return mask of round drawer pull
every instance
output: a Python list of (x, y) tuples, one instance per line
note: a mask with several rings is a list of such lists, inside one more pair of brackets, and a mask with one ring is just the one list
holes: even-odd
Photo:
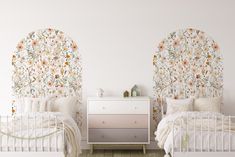
[(134, 121), (135, 124), (137, 124), (137, 121)]
[(102, 135), (101, 138), (104, 138), (104, 135)]
[(103, 110), (106, 109), (104, 106), (102, 108)]
[(136, 134), (134, 137), (135, 138), (137, 138)]
[(137, 108), (135, 105), (134, 109), (136, 110)]
[(105, 124), (105, 121), (102, 121), (102, 124)]

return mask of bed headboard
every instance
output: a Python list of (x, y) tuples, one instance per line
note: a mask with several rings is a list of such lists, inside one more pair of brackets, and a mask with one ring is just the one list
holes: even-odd
[(188, 29), (184, 29), (171, 33), (163, 40), (159, 44), (157, 48), (153, 58), (154, 74), (154, 91), (155, 103), (153, 107), (153, 113), (154, 121), (157, 123), (161, 117), (162, 112), (164, 107), (166, 97), (179, 98), (186, 98), (192, 96), (223, 96), (223, 75), (222, 56), (218, 45), (211, 37), (207, 36), (204, 32), (194, 29), (190, 28)]

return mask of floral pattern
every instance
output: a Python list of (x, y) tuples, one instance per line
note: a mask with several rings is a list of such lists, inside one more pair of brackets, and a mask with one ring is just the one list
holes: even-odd
[(66, 36), (63, 32), (49, 28), (30, 33), (27, 37), (20, 41), (17, 46), (17, 49), (14, 53), (12, 58), (13, 72), (13, 88), (14, 96), (27, 97), (39, 97), (51, 94), (58, 94), (66, 96), (71, 94), (80, 95), (81, 93), (81, 68), (80, 57), (78, 51), (78, 47), (74, 41), (70, 38)]
[(194, 29), (190, 28), (177, 31), (169, 34), (169, 36), (160, 42), (157, 48), (153, 58), (154, 74), (154, 88), (155, 102), (153, 108), (153, 119), (155, 122), (156, 126), (161, 117), (160, 111), (161, 105), (165, 103), (165, 101), (163, 98), (167, 97), (180, 98), (184, 98), (192, 96), (215, 96), (222, 95), (223, 79), (223, 74), (222, 57), (219, 48), (218, 44), (211, 38), (207, 36), (204, 32)]
[[(19, 42), (15, 51), (12, 56), (13, 74), (12, 78), (13, 82), (13, 96), (17, 98), (22, 97), (31, 97), (35, 98), (40, 97), (44, 97), (48, 95), (57, 94), (63, 96), (77, 96), (80, 104), (81, 104), (81, 84), (82, 78), (81, 74), (82, 70), (81, 65), (81, 58), (78, 52), (78, 47), (76, 43), (62, 32), (54, 29), (49, 28), (47, 29), (39, 30), (28, 34), (28, 36)], [(81, 117), (78, 117), (79, 121), (81, 121)]]

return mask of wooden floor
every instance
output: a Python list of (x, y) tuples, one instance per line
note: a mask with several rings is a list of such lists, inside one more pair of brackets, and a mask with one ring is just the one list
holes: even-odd
[(80, 157), (163, 157), (164, 155), (164, 151), (158, 150), (147, 150), (146, 154), (144, 156), (143, 151), (139, 150), (94, 150), (93, 154), (90, 154), (89, 150), (84, 150), (81, 152), (83, 152)]

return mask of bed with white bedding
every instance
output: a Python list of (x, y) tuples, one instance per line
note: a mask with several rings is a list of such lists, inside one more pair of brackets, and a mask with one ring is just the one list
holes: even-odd
[[(217, 152), (217, 154), (224, 152), (231, 156), (235, 154), (235, 125), (231, 120), (235, 117), (229, 116), (224, 116), (223, 114), (215, 112), (192, 112), (179, 112), (165, 116), (160, 122), (157, 129), (155, 133), (156, 137), (155, 140), (157, 141), (160, 148), (164, 149), (166, 154), (171, 154), (172, 156), (176, 156), (177, 152), (183, 152), (183, 154), (191, 153), (190, 155), (196, 154), (198, 152)], [(206, 154), (207, 156), (210, 154)], [(182, 154), (179, 155), (182, 156)]]
[(45, 152), (45, 154), (49, 152), (54, 152), (59, 154), (63, 154), (67, 157), (78, 157), (81, 152), (81, 147), (80, 143), (81, 139), (81, 134), (78, 127), (76, 123), (72, 117), (58, 112), (44, 112), (40, 113), (34, 113), (20, 114), (13, 116), (0, 116), (1, 120), (0, 126), (1, 130), (0, 135), (0, 153), (7, 153), (9, 154), (13, 152)]
[[(203, 31), (190, 28), (176, 31), (171, 33), (164, 39), (160, 42), (155, 52), (153, 60), (154, 70), (154, 91), (155, 103), (153, 116), (157, 126), (156, 139), (160, 148), (164, 148), (167, 154), (176, 157), (191, 156), (214, 156), (235, 156), (234, 149), (234, 127), (232, 121), (235, 118), (231, 116), (225, 116), (221, 114), (221, 110), (223, 102), (223, 63), (222, 54), (217, 43)], [(161, 110), (162, 117), (158, 114)]]
[(80, 143), (81, 139), (81, 135), (78, 126), (81, 126), (82, 116), (80, 109), (81, 101), (82, 86), (81, 81), (82, 75), (82, 69), (80, 61), (80, 56), (76, 42), (59, 30), (48, 28), (35, 31), (30, 33), (17, 44), (18, 45), (12, 56), (13, 75), (12, 76), (12, 97), (12, 116), (4, 116), (0, 115), (0, 156), (8, 156), (12, 154), (24, 156), (44, 157), (55, 156), (77, 157), (81, 151)]

